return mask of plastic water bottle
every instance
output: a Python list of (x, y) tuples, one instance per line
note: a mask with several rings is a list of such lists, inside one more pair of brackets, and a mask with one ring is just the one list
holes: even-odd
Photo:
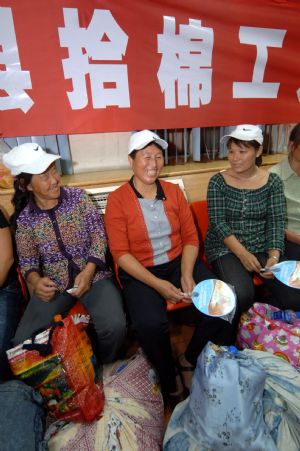
[(277, 320), (281, 320), (286, 322), (290, 324), (292, 324), (298, 319), (300, 319), (300, 311), (295, 311), (288, 309), (284, 310), (281, 310), (273, 312), (270, 312), (270, 319)]
[(231, 356), (236, 357), (239, 351), (238, 350), (236, 347), (237, 346), (231, 345), (228, 347), (228, 351), (233, 355)]

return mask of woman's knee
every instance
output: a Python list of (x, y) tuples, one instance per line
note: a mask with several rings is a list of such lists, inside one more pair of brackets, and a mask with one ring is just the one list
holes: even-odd
[(125, 315), (122, 313), (121, 315), (115, 316), (112, 319), (111, 317), (109, 323), (106, 328), (109, 332), (111, 336), (113, 336), (117, 339), (119, 339), (125, 337), (127, 326)]
[(124, 312), (122, 308), (121, 308), (112, 312), (108, 312), (103, 316), (103, 312), (99, 312), (99, 309), (89, 310), (90, 315), (96, 331), (101, 331), (106, 335), (114, 336), (116, 337), (120, 336), (124, 336), (126, 332), (126, 317)]
[(251, 275), (247, 271), (241, 264), (234, 256), (228, 255), (221, 258), (214, 262), (213, 266), (215, 271), (218, 276), (222, 280), (231, 286), (234, 290), (237, 300), (238, 307), (238, 311), (241, 313), (246, 310), (252, 305), (254, 301), (255, 289)]
[(143, 317), (137, 318), (131, 318), (131, 326), (133, 331), (139, 336), (143, 335), (148, 337), (154, 340), (159, 339), (160, 336), (164, 336), (169, 330), (168, 318), (150, 317), (145, 313)]
[(237, 297), (238, 307), (239, 312), (241, 313), (247, 310), (253, 305), (255, 292), (253, 283), (251, 286), (250, 284), (246, 286), (242, 284), (238, 285), (234, 286), (236, 297)]

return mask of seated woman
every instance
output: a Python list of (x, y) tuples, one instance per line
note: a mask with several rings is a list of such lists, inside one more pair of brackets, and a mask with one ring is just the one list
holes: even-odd
[(12, 347), (12, 339), (14, 336), (21, 314), (22, 309), (24, 305), (24, 300), (22, 296), (21, 289), (14, 263), (14, 254), (11, 234), (8, 222), (0, 209), (0, 245), (1, 249), (0, 258), (0, 379), (1, 381), (9, 377), (10, 373), (6, 355), (6, 350)]
[(271, 289), (273, 298), (272, 303), (282, 308), (296, 309), (300, 294), (297, 289), (288, 287), (275, 279), (270, 270), (260, 274), (260, 268), (265, 267), (271, 267), (283, 258), (284, 244), (285, 210), (285, 201), (282, 183), (279, 177), (260, 168), (262, 150), (263, 136), (260, 128), (253, 125), (240, 125), (229, 135), (223, 136), (222, 141), (227, 140), (228, 154), (230, 168), (213, 176), (209, 182), (207, 199), (208, 200), (209, 225), (205, 243), (205, 250), (207, 258), (219, 278), (233, 286), (237, 296), (238, 306), (232, 326), (235, 327), (241, 313), (249, 308), (254, 303), (254, 294), (253, 273), (259, 274), (264, 278), (264, 282)]
[[(3, 161), (16, 178), (13, 202), (15, 210), (12, 220), (16, 235), (16, 242), (20, 268), (25, 279), (33, 288), (33, 294), (18, 327), (14, 340), (15, 345), (28, 338), (39, 329), (48, 327), (56, 314), (66, 315), (78, 298), (90, 314), (97, 337), (98, 357), (102, 363), (112, 362), (115, 358), (124, 338), (126, 327), (121, 294), (113, 280), (111, 272), (106, 264), (105, 257), (107, 245), (103, 224), (100, 216), (87, 195), (80, 188), (60, 187), (60, 176), (54, 161), (61, 157), (46, 153), (38, 144), (26, 143), (14, 148), (3, 157)], [(72, 295), (66, 291), (73, 288)]]
[[(215, 276), (198, 260), (198, 237), (189, 206), (180, 188), (176, 184), (157, 180), (164, 163), (163, 151), (169, 145), (157, 135), (148, 129), (132, 134), (129, 144), (128, 158), (133, 174), (131, 180), (109, 195), (105, 217), (105, 223), (111, 252), (119, 268), (119, 275), (133, 329), (147, 356), (157, 370), (165, 399), (172, 404), (181, 399), (180, 382), (172, 356), (166, 307), (166, 299), (177, 304), (183, 297), (187, 303), (191, 303), (191, 293), (196, 283)], [(202, 319), (199, 314), (199, 325), (185, 353), (179, 361), (187, 370), (192, 369), (203, 346), (211, 337), (211, 329), (207, 327), (208, 336), (202, 346), (199, 341), (199, 337), (204, 336)]]
[(281, 162), (270, 169), (270, 172), (277, 174), (283, 182), (287, 208), (287, 221), (285, 233), (285, 254), (288, 259), (293, 260), (300, 260), (300, 179), (300, 124), (297, 124), (292, 130), (290, 134), (288, 147), (289, 149), (289, 154)]

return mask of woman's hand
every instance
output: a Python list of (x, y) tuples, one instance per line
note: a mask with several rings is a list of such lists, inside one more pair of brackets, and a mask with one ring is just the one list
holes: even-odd
[(177, 288), (171, 283), (167, 281), (162, 279), (158, 279), (158, 282), (155, 288), (163, 298), (175, 304), (182, 300), (183, 296), (183, 295), (182, 291), (178, 288)]
[[(265, 272), (261, 273), (260, 272), (260, 276), (266, 279), (270, 279), (274, 278), (274, 274), (272, 272), (268, 271)], [(266, 262), (265, 265), (265, 267), (269, 268), (273, 266), (276, 262), (274, 258), (273, 257), (269, 257)]]
[(40, 278), (36, 278), (34, 282), (30, 282), (33, 286), (33, 288), (34, 292), (38, 298), (45, 302), (49, 302), (54, 297), (57, 288), (55, 283), (48, 277), (38, 277)]
[(192, 292), (196, 284), (192, 276), (182, 275), (181, 278), (181, 286), (184, 293), (182, 300), (187, 303), (191, 303), (192, 301), (192, 297), (191, 299)]
[(241, 262), (248, 272), (255, 272), (260, 273), (261, 264), (260, 263), (256, 257), (256, 256), (249, 252), (245, 249), (242, 253), (238, 255), (239, 258)]
[(247, 271), (251, 272), (255, 272), (259, 273), (260, 271), (261, 265), (257, 258), (244, 247), (234, 235), (230, 235), (224, 239), (224, 243), (227, 248), (237, 256)]
[(90, 289), (92, 281), (94, 277), (96, 267), (95, 263), (89, 262), (88, 262), (84, 269), (77, 275), (74, 281), (74, 289), (72, 292), (72, 296), (79, 297), (80, 297), (84, 294)]
[(91, 277), (85, 271), (81, 271), (76, 277), (74, 283), (74, 289), (72, 292), (72, 296), (79, 297), (80, 297), (84, 294), (90, 289), (91, 285)]

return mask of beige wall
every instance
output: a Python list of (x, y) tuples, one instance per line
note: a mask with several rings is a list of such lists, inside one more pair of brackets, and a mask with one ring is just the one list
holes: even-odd
[(127, 152), (128, 143), (131, 132), (126, 132), (122, 133), (108, 133), (69, 135), (69, 139), (73, 164), (74, 173), (90, 172), (95, 171), (102, 171), (108, 169), (118, 168), (119, 169), (128, 167)]

